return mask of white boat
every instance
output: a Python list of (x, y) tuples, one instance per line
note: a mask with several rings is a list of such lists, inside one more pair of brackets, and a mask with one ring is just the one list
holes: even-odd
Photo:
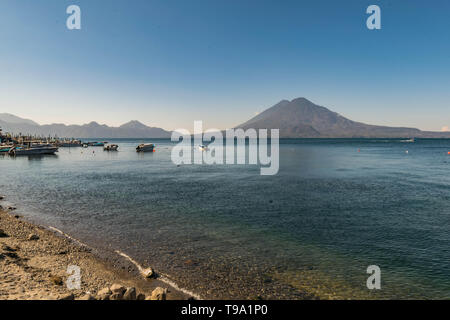
[(118, 151), (118, 145), (114, 144), (110, 144), (112, 145), (108, 145), (104, 147), (104, 151)]
[(199, 150), (202, 151), (206, 151), (210, 149), (206, 146), (204, 145), (199, 145)]
[(153, 144), (140, 144), (136, 149), (137, 152), (153, 152), (155, 147), (155, 145)]

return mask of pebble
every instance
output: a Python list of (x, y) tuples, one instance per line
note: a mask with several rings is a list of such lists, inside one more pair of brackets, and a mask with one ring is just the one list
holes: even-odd
[(152, 268), (150, 267), (142, 271), (142, 275), (143, 274), (145, 278), (152, 278), (156, 275), (155, 274)]
[(109, 300), (122, 300), (123, 296), (124, 295), (117, 293), (115, 293), (109, 296)]
[(83, 296), (79, 299), (82, 300), (96, 300), (95, 297), (90, 294), (87, 294)]
[(0, 229), (0, 238), (3, 237), (8, 237), (8, 235), (3, 231), (5, 230)]
[(9, 246), (5, 245), (2, 245), (2, 250), (10, 252), (16, 252), (17, 250), (18, 249), (14, 249)]
[(70, 294), (62, 295), (58, 297), (58, 300), (74, 300), (74, 298), (75, 298), (73, 294), (72, 293)]
[(28, 240), (31, 241), (39, 240), (39, 236), (35, 234), (31, 234), (28, 236)]
[(63, 281), (62, 277), (58, 276), (53, 276), (51, 277), (50, 278), (50, 282), (54, 284), (55, 285), (63, 286), (61, 285), (63, 285)]
[(125, 287), (119, 284), (113, 284), (110, 288), (111, 292), (114, 294), (120, 294), (121, 296), (125, 293), (126, 289)]
[[(160, 287), (156, 287), (158, 288), (154, 289), (151, 295), (150, 300), (166, 300), (166, 298), (167, 290)], [(148, 300), (150, 299), (145, 299)]]
[(139, 295), (138, 293), (136, 300), (141, 301), (146, 299), (144, 298), (146, 298), (144, 294), (140, 293)]
[(129, 287), (131, 288), (127, 288), (127, 289), (123, 296), (123, 300), (136, 300), (136, 289), (133, 287)]
[(98, 295), (97, 298), (97, 300), (110, 300), (110, 298), (111, 294), (101, 294), (103, 295)]
[(110, 295), (112, 294), (111, 290), (107, 287), (105, 288), (104, 288), (97, 292), (99, 293), (96, 293), (100, 296), (105, 295)]

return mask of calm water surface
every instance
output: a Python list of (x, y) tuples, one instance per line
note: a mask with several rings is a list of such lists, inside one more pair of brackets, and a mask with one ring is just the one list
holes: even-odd
[[(100, 249), (120, 249), (144, 265), (149, 265), (168, 275), (182, 286), (210, 298), (450, 298), (450, 155), (450, 140), (419, 140), (412, 144), (398, 140), (281, 140), (279, 174), (275, 176), (261, 176), (257, 165), (183, 165), (178, 167), (169, 160), (173, 144), (168, 140), (152, 140), (157, 146), (156, 153), (138, 154), (133, 150), (142, 140), (112, 140), (120, 146), (117, 153), (103, 152), (102, 148), (79, 148), (61, 149), (57, 155), (37, 158), (12, 158), (0, 156), (0, 191), (29, 218), (41, 223), (54, 226)], [(366, 289), (366, 270), (369, 265), (379, 265), (382, 271), (382, 289), (375, 292)]]

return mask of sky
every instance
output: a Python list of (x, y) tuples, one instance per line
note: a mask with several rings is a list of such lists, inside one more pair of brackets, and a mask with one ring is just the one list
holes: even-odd
[[(354, 120), (372, 124), (415, 127), (425, 130), (439, 131), (450, 126), (450, 2), (446, 0), (423, 1), (413, 0), (376, 1), (352, 0), (344, 1), (189, 0), (0, 0), (0, 111), (31, 119), (41, 124), (55, 123), (82, 124), (92, 121), (115, 126), (133, 120), (170, 130), (181, 128), (192, 130), (194, 120), (203, 120), (205, 128), (225, 129), (240, 124), (281, 100), (303, 97)], [(368, 30), (366, 9), (371, 3), (381, 7), (381, 30)], [(78, 5), (81, 9), (81, 30), (67, 30), (68, 5)]]

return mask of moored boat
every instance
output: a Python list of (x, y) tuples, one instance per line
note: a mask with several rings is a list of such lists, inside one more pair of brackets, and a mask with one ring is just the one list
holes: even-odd
[(105, 143), (107, 142), (89, 142), (88, 145), (90, 146), (97, 147), (101, 147), (105, 146)]
[(50, 148), (55, 147), (55, 145), (47, 143), (30, 143), (32, 144), (27, 144), (28, 147), (33, 149), (38, 148)]
[(69, 141), (62, 141), (57, 144), (58, 147), (82, 147), (83, 144), (82, 143), (80, 140), (73, 140)]
[(0, 145), (0, 153), (8, 153), (13, 147), (12, 145)]
[(118, 151), (118, 145), (114, 144), (110, 144), (112, 145), (108, 145), (104, 147), (104, 151)]
[(153, 152), (155, 148), (155, 145), (153, 144), (140, 144), (136, 149), (137, 152)]
[(16, 147), (12, 147), (8, 152), (8, 154), (12, 156), (31, 155), (47, 155), (54, 154), (58, 151), (58, 147), (35, 147), (29, 148), (31, 147), (24, 148)]

